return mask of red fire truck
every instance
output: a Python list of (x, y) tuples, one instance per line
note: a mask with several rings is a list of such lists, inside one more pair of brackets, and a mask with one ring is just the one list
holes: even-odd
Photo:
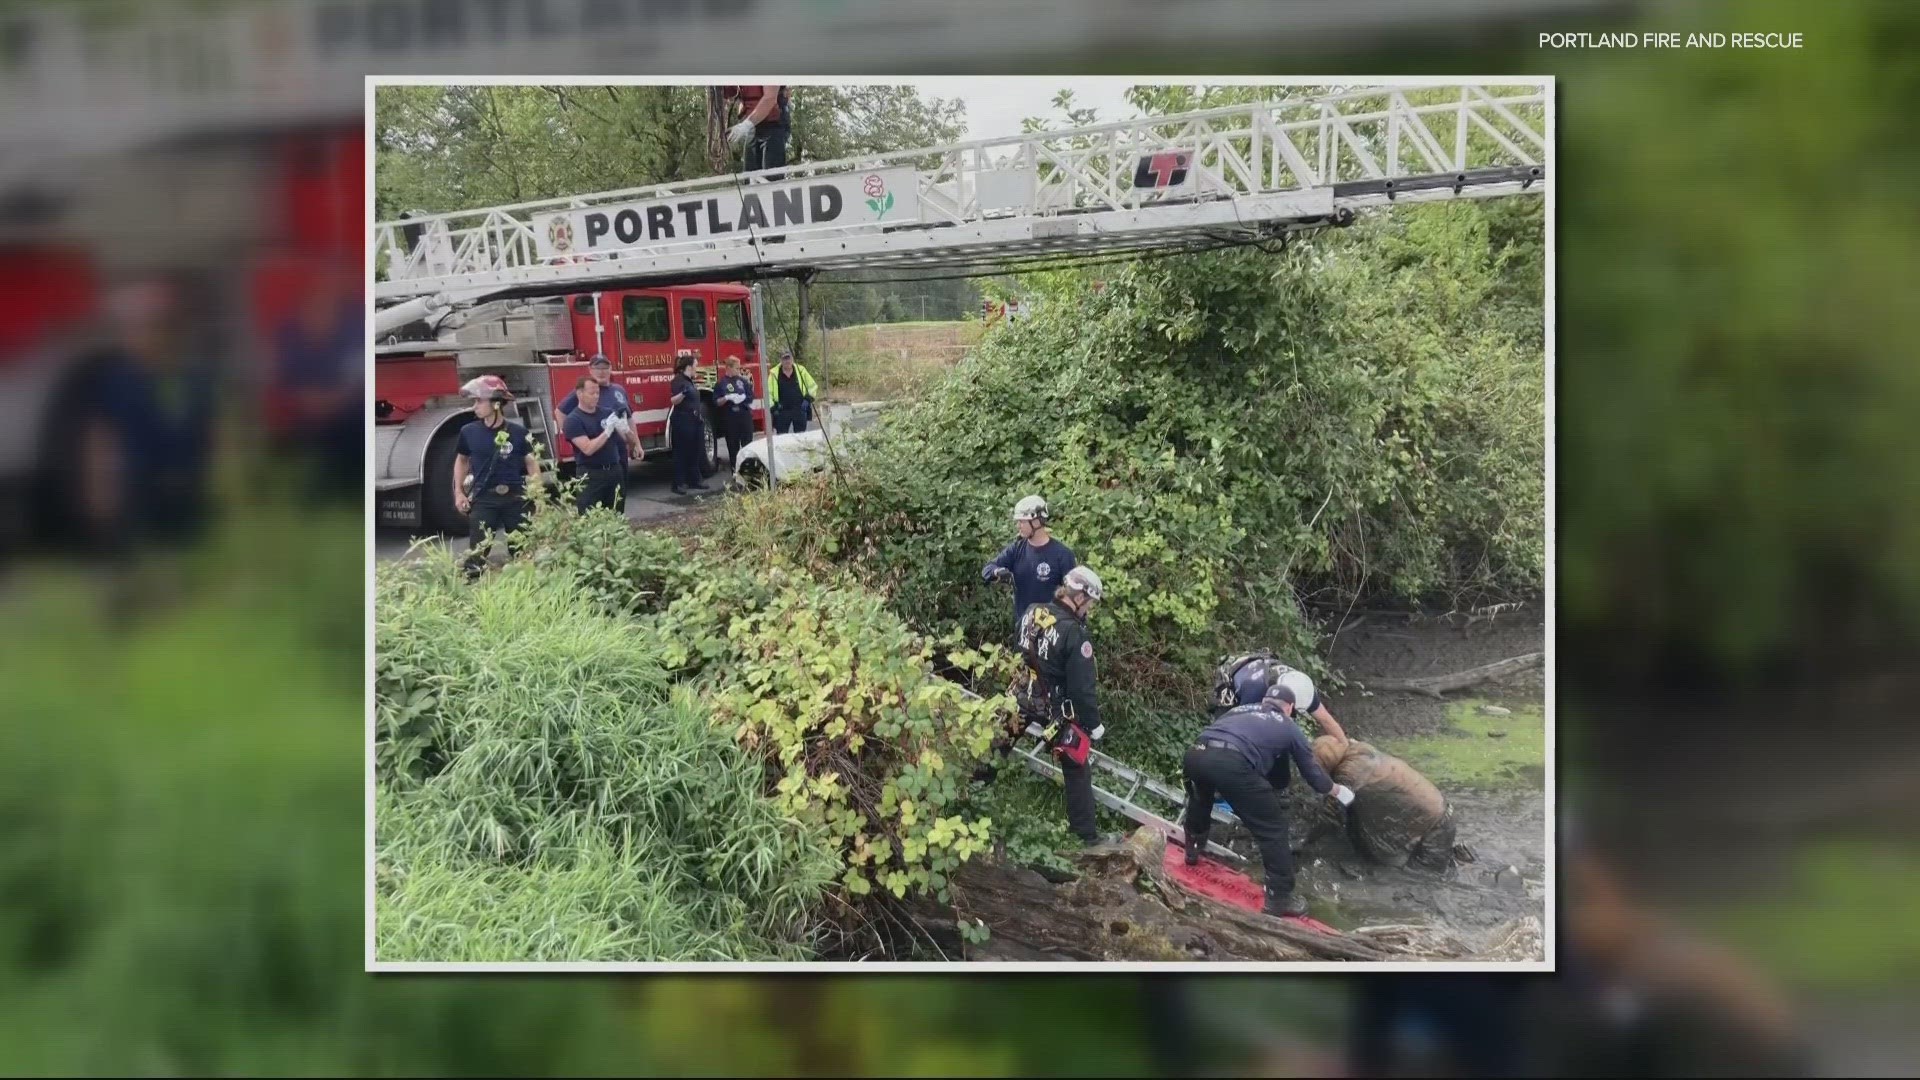
[(707, 284), (614, 290), (538, 299), (492, 301), (423, 319), (375, 341), (374, 405), (377, 512), (380, 524), (447, 530), (465, 527), (453, 505), (451, 481), (458, 429), (471, 418), (471, 402), (457, 396), (459, 386), (478, 374), (500, 374), (513, 390), (518, 419), (555, 454), (564, 474), (571, 469), (572, 451), (554, 428), (553, 410), (587, 374), (590, 357), (602, 353), (612, 364), (612, 381), (627, 391), (636, 432), (648, 454), (665, 449), (671, 380), (677, 357), (692, 354), (708, 431), (702, 451), (708, 476), (718, 470), (711, 391), (719, 360), (728, 359), (755, 384), (755, 426), (762, 420), (757, 345), (753, 337), (750, 289), (737, 284)]

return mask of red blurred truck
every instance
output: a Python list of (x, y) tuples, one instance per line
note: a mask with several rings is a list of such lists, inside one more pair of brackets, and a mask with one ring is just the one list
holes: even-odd
[(453, 507), (451, 478), (457, 432), (471, 417), (471, 402), (458, 397), (458, 387), (478, 374), (502, 376), (514, 391), (517, 419), (554, 452), (564, 471), (570, 469), (572, 451), (553, 429), (552, 411), (587, 373), (591, 356), (604, 353), (612, 365), (612, 381), (627, 391), (636, 432), (648, 453), (665, 447), (671, 378), (677, 356), (692, 353), (708, 422), (703, 455), (708, 476), (718, 469), (710, 388), (720, 359), (730, 360), (756, 385), (753, 406), (756, 428), (761, 422), (762, 398), (749, 288), (730, 283), (611, 290), (552, 298), (495, 301), (443, 311), (375, 339), (373, 408), (376, 509), (379, 524), (442, 530), (464, 528), (464, 519)]

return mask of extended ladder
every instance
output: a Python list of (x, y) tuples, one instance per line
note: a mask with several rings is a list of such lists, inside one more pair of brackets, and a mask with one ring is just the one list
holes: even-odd
[[(1089, 765), (1118, 778), (1126, 787), (1124, 795), (1115, 793), (1096, 783), (1093, 788), (1095, 800), (1136, 822), (1155, 829), (1169, 838), (1184, 844), (1185, 834), (1180, 822), (1186, 801), (1185, 794), (1096, 750), (1089, 753)], [(1031, 770), (1047, 778), (1061, 777), (1061, 769), (1042, 754), (1037, 744), (1022, 744), (1013, 748)], [(1135, 798), (1143, 791), (1173, 806), (1174, 819), (1169, 819), (1155, 813), (1139, 803)], [(1245, 862), (1240, 854), (1209, 840), (1206, 850), (1220, 858), (1235, 862)], [(1240, 824), (1236, 816), (1216, 805), (1211, 813), (1214, 823), (1231, 826)], [(1042, 738), (1042, 729), (1037, 725), (1029, 725), (1024, 733), (1037, 739)]]
[(1356, 209), (1391, 203), (1541, 192), (1546, 178), (1546, 86), (1456, 85), (1368, 88), (1317, 99), (1267, 102), (793, 166), (774, 170), (404, 219), (376, 224), (371, 244), (380, 268), (375, 300), (382, 305), (435, 294), (530, 295), (585, 291), (604, 286), (799, 275), (809, 272), (998, 265), (1025, 259), (1211, 245), (1348, 222)]

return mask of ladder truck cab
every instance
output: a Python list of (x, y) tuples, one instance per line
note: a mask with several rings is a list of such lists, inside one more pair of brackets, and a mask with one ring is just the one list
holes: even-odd
[[(497, 300), (468, 305), (437, 297), (385, 317), (376, 325), (374, 414), (377, 521), (381, 524), (444, 530), (464, 529), (464, 517), (454, 508), (451, 485), (458, 430), (472, 418), (471, 403), (458, 395), (458, 387), (479, 374), (499, 374), (513, 391), (515, 418), (548, 448), (566, 475), (572, 468), (573, 451), (554, 426), (553, 411), (588, 373), (595, 354), (609, 358), (612, 383), (626, 390), (636, 433), (648, 454), (665, 448), (675, 359), (692, 354), (706, 422), (705, 474), (717, 472), (716, 429), (711, 393), (719, 361), (728, 360), (756, 385), (752, 406), (757, 427), (762, 407), (757, 342), (753, 339), (750, 289), (734, 284), (702, 284), (587, 292), (547, 298)], [(418, 313), (420, 317), (394, 328), (394, 320)]]

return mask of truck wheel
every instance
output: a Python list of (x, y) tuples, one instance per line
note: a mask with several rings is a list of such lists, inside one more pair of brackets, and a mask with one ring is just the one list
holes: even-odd
[(717, 420), (710, 414), (705, 428), (704, 445), (702, 457), (702, 476), (707, 477), (713, 476), (720, 470), (720, 460), (718, 454)]
[(464, 533), (470, 528), (467, 517), (454, 507), (451, 485), (454, 460), (458, 452), (458, 438), (456, 430), (448, 430), (437, 435), (430, 444), (425, 458), (421, 491), (422, 525), (426, 530), (444, 533)]

